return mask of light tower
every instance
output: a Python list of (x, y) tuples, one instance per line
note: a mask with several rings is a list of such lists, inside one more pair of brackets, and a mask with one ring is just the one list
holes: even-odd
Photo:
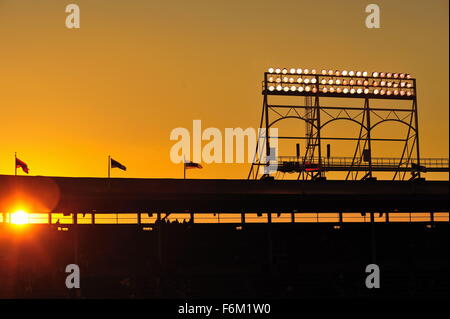
[[(374, 172), (391, 172), (394, 180), (414, 179), (420, 178), (422, 172), (448, 172), (448, 159), (421, 159), (419, 145), (418, 111), (416, 79), (405, 73), (376, 72), (337, 70), (323, 70), (319, 72), (314, 69), (290, 68), (292, 69), (271, 68), (264, 75), (262, 86), (263, 101), (261, 123), (268, 135), (263, 141), (265, 151), (269, 154), (271, 137), (269, 129), (274, 127), (282, 121), (288, 119), (297, 119), (305, 122), (305, 136), (294, 135), (278, 136), (279, 141), (286, 139), (304, 141), (305, 149), (304, 154), (298, 158), (291, 156), (278, 156), (278, 173), (296, 173), (298, 179), (312, 179), (325, 178), (326, 172), (333, 171), (346, 172), (346, 179), (375, 179)], [(353, 157), (323, 157), (322, 141), (351, 141), (355, 143)], [(384, 137), (374, 138), (372, 133), (373, 129), (387, 122), (400, 123), (404, 128), (404, 138)], [(323, 128), (336, 121), (349, 121), (358, 124), (359, 135), (351, 135), (339, 131), (330, 136), (322, 136)], [(386, 143), (397, 142), (401, 145), (398, 149), (401, 156), (397, 158), (374, 157), (372, 145), (374, 141)], [(257, 153), (248, 175), (248, 179), (259, 179), (263, 176), (258, 168), (267, 165)], [(349, 99), (362, 101), (359, 106), (346, 106)], [(341, 106), (332, 106), (325, 103), (331, 99)], [(301, 97), (298, 103), (292, 103), (293, 97)], [(285, 98), (288, 103), (279, 104), (278, 100)], [(278, 101), (272, 104), (272, 98), (276, 96)]]

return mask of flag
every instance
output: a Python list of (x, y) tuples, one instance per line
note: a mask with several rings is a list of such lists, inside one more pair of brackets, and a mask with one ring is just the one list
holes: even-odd
[(185, 168), (188, 169), (199, 168), (199, 169), (203, 168), (200, 164), (189, 161), (185, 161), (184, 164)]
[(111, 168), (118, 168), (122, 170), (126, 171), (126, 167), (117, 161), (111, 158), (110, 157), (110, 162)]
[(15, 160), (15, 162), (16, 168), (20, 168), (27, 174), (29, 173), (29, 169), (26, 163), (22, 161), (16, 157)]

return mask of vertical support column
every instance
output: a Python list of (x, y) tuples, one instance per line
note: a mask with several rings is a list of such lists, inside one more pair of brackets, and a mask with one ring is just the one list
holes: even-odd
[(343, 213), (341, 212), (337, 213), (339, 214), (339, 223), (341, 223), (342, 225), (343, 221)]
[(295, 214), (293, 211), (291, 214), (291, 223), (295, 223)]
[(316, 142), (318, 149), (318, 160), (319, 170), (318, 175), (319, 177), (323, 177), (324, 173), (322, 170), (322, 163), (321, 142), (321, 124), (320, 113), (321, 113), (318, 94), (319, 94), (319, 80), (317, 75), (316, 77), (316, 85), (317, 91), (315, 99), (315, 104), (316, 112), (317, 112), (316, 116), (317, 122), (316, 120), (317, 130), (317, 142)]
[(375, 227), (375, 223), (374, 212), (370, 212), (371, 233), (371, 243), (372, 261), (374, 263), (376, 263), (376, 242)]
[(243, 211), (241, 214), (241, 224), (245, 224), (246, 222), (245, 218), (245, 214)]
[(194, 219), (194, 213), (190, 213), (190, 223), (194, 224), (195, 220)]
[(137, 221), (138, 225), (141, 225), (141, 213), (137, 213)]
[(94, 225), (96, 222), (95, 217), (95, 213), (92, 213), (91, 216), (91, 223)]
[(272, 214), (271, 213), (267, 213), (268, 217), (268, 223), (272, 223)]
[(419, 134), (418, 113), (417, 96), (416, 79), (413, 79), (414, 95), (413, 103), (413, 107), (415, 126), (415, 138), (416, 146), (417, 168), (418, 166), (417, 177), (419, 178), (421, 177), (420, 164), (420, 155), (419, 138)]
[(368, 177), (372, 178), (372, 158), (371, 139), (371, 129), (370, 112), (369, 99), (365, 97), (365, 103), (364, 107), (366, 112), (366, 121), (367, 137), (366, 135), (367, 145), (369, 154), (368, 162), (369, 168)]
[(50, 213), (48, 213), (48, 224), (52, 224), (52, 214)]
[[(270, 155), (270, 145), (269, 136), (270, 138), (269, 129), (269, 113), (267, 101), (267, 94), (265, 94), (264, 97), (264, 102), (265, 122), (265, 137), (266, 153), (266, 157), (267, 161), (269, 161)], [(265, 83), (267, 83), (267, 74), (265, 74)]]

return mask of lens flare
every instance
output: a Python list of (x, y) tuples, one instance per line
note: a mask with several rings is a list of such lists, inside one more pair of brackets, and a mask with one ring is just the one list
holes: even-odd
[(22, 210), (20, 210), (11, 214), (10, 219), (11, 224), (21, 225), (28, 224), (29, 222), (29, 218), (28, 213)]

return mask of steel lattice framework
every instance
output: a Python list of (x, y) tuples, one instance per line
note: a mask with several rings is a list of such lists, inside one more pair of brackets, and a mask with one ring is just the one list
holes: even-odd
[[(270, 69), (264, 75), (262, 86), (263, 104), (260, 125), (267, 133), (267, 137), (259, 139), (254, 161), (251, 166), (248, 179), (256, 179), (268, 176), (259, 169), (270, 164), (264, 159), (270, 157), (271, 143), (272, 137), (281, 140), (305, 140), (306, 147), (303, 156), (277, 156), (277, 171), (284, 173), (298, 173), (298, 179), (312, 179), (325, 178), (326, 171), (339, 171), (347, 173), (345, 179), (361, 179), (374, 178), (373, 172), (392, 172), (394, 180), (400, 180), (420, 178), (422, 172), (449, 172), (449, 159), (421, 159), (419, 144), (418, 109), (416, 79), (407, 74), (374, 72), (370, 75), (366, 72), (322, 70), (320, 74), (314, 70), (292, 69)], [(306, 129), (304, 136), (271, 136), (270, 129), (285, 119), (296, 119), (304, 121)], [(337, 157), (323, 156), (323, 143), (328, 140), (354, 141), (355, 145), (353, 157)], [(322, 136), (323, 128), (336, 121), (351, 121), (359, 126), (359, 136)], [(373, 141), (382, 142), (402, 142), (401, 158), (377, 158), (372, 156), (372, 145)], [(374, 128), (386, 122), (400, 122), (406, 129), (405, 138), (372, 138), (372, 132)], [(361, 106), (325, 106), (322, 98), (332, 98), (347, 102), (349, 98), (362, 100)], [(271, 103), (271, 96), (288, 97), (291, 102), (293, 96), (304, 97), (304, 104), (275, 104)], [(407, 101), (408, 107), (392, 106), (393, 101)], [(373, 106), (373, 100), (386, 101), (386, 106)], [(257, 151), (262, 149), (266, 154)]]

